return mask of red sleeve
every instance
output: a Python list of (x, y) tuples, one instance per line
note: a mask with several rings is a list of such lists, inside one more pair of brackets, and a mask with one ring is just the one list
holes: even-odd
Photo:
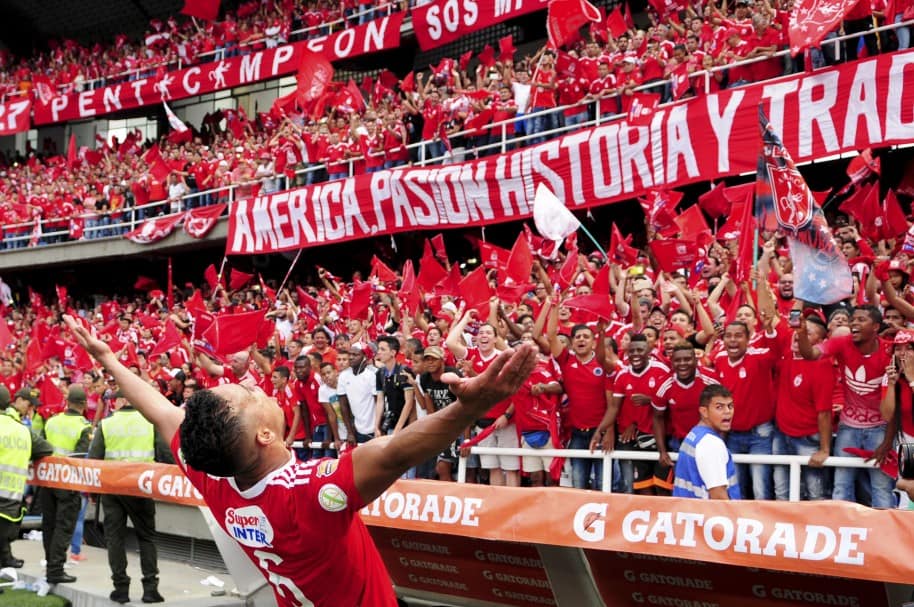
[(851, 342), (852, 337), (848, 335), (840, 337), (828, 339), (819, 345), (823, 357), (824, 356), (828, 356), (843, 357), (843, 353), (848, 344)]
[(819, 360), (818, 363), (816, 376), (815, 405), (816, 412), (832, 411), (833, 394), (836, 385), (835, 376), (835, 370), (831, 359)]

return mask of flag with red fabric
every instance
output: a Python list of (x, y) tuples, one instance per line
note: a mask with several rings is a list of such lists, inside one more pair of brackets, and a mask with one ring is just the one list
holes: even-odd
[(513, 61), (514, 54), (516, 53), (516, 49), (513, 44), (513, 38), (511, 34), (506, 35), (498, 40), (499, 50), (498, 61), (504, 63)]
[(142, 158), (148, 165), (150, 174), (158, 181), (164, 182), (172, 171), (162, 157), (157, 143), (155, 143), (143, 154)]
[(613, 38), (619, 38), (627, 32), (629, 28), (619, 7), (618, 6), (610, 12), (605, 21), (606, 27)]
[(494, 50), (491, 46), (487, 44), (479, 54), (477, 58), (478, 58), (479, 64), (488, 68), (493, 66), (496, 64), (496, 60)]
[(216, 288), (216, 287), (220, 282), (220, 278), (214, 265), (210, 264), (204, 271), (204, 279), (210, 288), (211, 290)]
[(178, 214), (154, 218), (150, 218), (145, 220), (135, 229), (124, 234), (124, 237), (135, 243), (142, 244), (148, 244), (160, 241), (170, 235), (179, 221), (183, 220), (183, 215)]
[(508, 286), (525, 285), (530, 282), (533, 263), (533, 258), (529, 243), (524, 235), (520, 233), (511, 249), (506, 265), (504, 267), (504, 283)]
[(882, 210), (884, 218), (884, 225), (883, 238), (890, 239), (906, 233), (908, 228), (908, 223), (894, 190), (890, 189), (887, 193), (882, 206)]
[(658, 239), (651, 242), (649, 246), (653, 255), (656, 260), (659, 267), (664, 271), (669, 272), (673, 272), (679, 269), (691, 268), (699, 257), (700, 253), (698, 249), (693, 242), (680, 239)]
[(165, 324), (164, 330), (160, 338), (148, 355), (149, 359), (162, 354), (167, 353), (179, 347), (183, 341), (183, 336), (171, 319), (168, 319)]
[(404, 92), (415, 92), (415, 76), (414, 72), (410, 71), (403, 79), (400, 83), (400, 90)]
[(488, 317), (489, 301), (493, 294), (487, 277), (485, 268), (481, 265), (461, 279), (459, 283), (459, 293), (466, 304), (466, 310), (476, 310), (478, 317), (483, 318)]
[(680, 229), (680, 238), (686, 240), (694, 242), (698, 247), (703, 247), (713, 242), (713, 236), (699, 205), (692, 205), (673, 219)]
[(214, 321), (202, 334), (202, 338), (210, 344), (216, 354), (228, 355), (248, 349), (253, 343), (264, 344), (268, 341), (273, 331), (273, 324), (266, 320), (266, 309), (234, 314), (225, 314), (217, 316)]
[(435, 257), (443, 263), (448, 263), (448, 256), (446, 250), (443, 234), (439, 233), (432, 237), (429, 241)]
[(637, 126), (645, 126), (650, 125), (656, 110), (660, 102), (660, 94), (654, 93), (634, 93), (631, 97), (631, 102), (627, 120), (630, 125)]
[(848, 12), (858, 4), (858, 0), (796, 0), (790, 13), (788, 30), (791, 56), (795, 56), (807, 49), (818, 47), (823, 38), (839, 26)]
[(215, 226), (219, 218), (228, 206), (223, 202), (222, 204), (212, 205), (190, 209), (185, 214), (183, 228), (186, 233), (195, 238), (204, 238)]
[(418, 310), (421, 302), (419, 291), (417, 288), (417, 281), (412, 260), (408, 260), (403, 264), (401, 288), (397, 296), (404, 306), (405, 310), (408, 314), (413, 314)]
[(458, 62), (458, 66), (461, 72), (466, 72), (473, 54), (473, 50), (468, 50), (460, 56)]
[(708, 192), (698, 197), (698, 205), (710, 216), (715, 219), (729, 214), (731, 203), (725, 194), (725, 186), (723, 181), (719, 182)]
[(360, 320), (367, 320), (370, 307), (372, 287), (367, 281), (354, 286), (351, 293), (351, 297), (348, 303), (348, 318)]
[(310, 111), (315, 103), (323, 96), (333, 78), (334, 70), (332, 65), (323, 54), (305, 50), (302, 55), (297, 74), (296, 98), (299, 106)]
[(1, 319), (0, 320), (0, 351), (6, 351), (17, 342), (10, 331), (6, 321)]
[(236, 291), (242, 288), (250, 282), (253, 278), (254, 274), (244, 272), (236, 268), (232, 268), (231, 271), (229, 281), (229, 291)]
[(75, 216), (70, 218), (68, 225), (68, 232), (70, 240), (79, 240), (83, 237), (84, 233), (85, 221), (83, 217), (79, 216)]
[(79, 163), (79, 157), (78, 159), (76, 140), (75, 134), (71, 134), (69, 140), (66, 159), (68, 167), (72, 169)]
[(480, 264), (489, 269), (493, 268), (506, 267), (510, 255), (510, 251), (502, 247), (500, 247), (489, 242), (479, 241)]
[[(66, 309), (67, 302), (68, 298), (68, 292), (66, 286), (55, 285), (55, 291), (58, 300), (58, 304), (62, 309)], [(1, 321), (0, 324), (4, 324)]]
[(416, 279), (416, 283), (425, 293), (431, 293), (439, 283), (447, 277), (447, 270), (436, 260), (429, 247), (428, 253), (423, 255), (419, 263), (419, 271)]
[(649, 225), (661, 235), (670, 236), (677, 232), (677, 227), (674, 220), (674, 210), (683, 197), (683, 193), (675, 190), (664, 190), (652, 189), (645, 196), (638, 199)]
[(220, 3), (221, 0), (184, 0), (184, 5), (180, 12), (181, 14), (207, 21), (214, 21), (218, 18)]
[(602, 294), (592, 293), (587, 295), (581, 295), (569, 298), (563, 301), (562, 305), (567, 308), (584, 312), (592, 316), (608, 321), (613, 320), (613, 306), (608, 294)]
[(612, 262), (620, 264), (626, 267), (633, 265), (637, 262), (638, 254), (638, 250), (630, 245), (631, 239), (631, 235), (623, 238), (621, 233), (617, 225), (613, 223), (612, 227), (609, 254)]
[(399, 278), (395, 272), (374, 254), (371, 260), (371, 268), (370, 277), (377, 278), (380, 283), (395, 283)]
[(757, 214), (762, 229), (772, 226), (787, 235), (794, 267), (794, 292), (796, 297), (805, 301), (824, 305), (834, 303), (850, 296), (853, 289), (853, 282), (848, 264), (828, 226), (821, 208), (815, 200), (808, 186), (760, 106), (759, 115), (762, 143), (758, 161), (756, 190)]
[(557, 49), (563, 46), (577, 35), (580, 28), (589, 22), (598, 22), (602, 19), (599, 10), (587, 0), (550, 0), (548, 7), (546, 26), (549, 43), (551, 47)]

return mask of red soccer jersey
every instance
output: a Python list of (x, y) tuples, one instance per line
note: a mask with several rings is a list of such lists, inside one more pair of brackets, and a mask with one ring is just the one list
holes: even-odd
[(301, 381), (296, 379), (292, 383), (298, 402), (302, 402), (306, 405), (309, 414), (312, 431), (314, 427), (328, 423), (326, 412), (320, 404), (318, 397), (318, 392), (320, 387), (320, 383), (317, 378), (316, 374), (312, 371), (308, 379)]
[[(471, 363), (474, 371), (477, 375), (485, 371), (489, 366), (493, 362), (500, 352), (496, 350), (487, 358), (482, 356), (477, 348), (473, 347), (468, 347), (465, 359)], [(485, 419), (496, 419), (504, 413), (505, 413), (510, 403), (510, 399), (505, 399), (492, 407), (483, 417)]]
[(669, 411), (670, 426), (667, 431), (674, 437), (682, 440), (700, 420), (699, 409), (699, 402), (701, 393), (707, 386), (720, 383), (714, 371), (700, 367), (696, 372), (695, 376), (691, 383), (684, 384), (678, 380), (674, 374), (669, 377), (657, 391), (657, 397), (653, 405), (657, 411)]
[[(291, 429), (294, 419), (295, 408), (299, 406), (299, 401), (296, 396), (295, 392), (289, 383), (283, 389), (275, 392), (274, 396), (283, 412), (285, 419), (287, 432)], [(305, 440), (304, 421), (302, 420), (298, 427), (294, 438), (297, 440)]]
[(748, 431), (756, 426), (773, 420), (775, 407), (774, 398), (773, 372), (777, 357), (772, 349), (765, 347), (749, 347), (743, 357), (737, 361), (730, 361), (726, 352), (719, 353), (715, 358), (715, 368), (720, 378), (720, 383), (729, 389), (733, 395), (735, 408), (731, 427), (732, 431)]
[(542, 430), (551, 430), (557, 426), (556, 411), (560, 395), (548, 394), (533, 395), (530, 388), (537, 384), (559, 383), (560, 379), (559, 371), (554, 360), (550, 358), (544, 361), (538, 361), (536, 367), (524, 384), (512, 398), (515, 409), (515, 423), (519, 432), (524, 432)]
[(792, 437), (803, 437), (818, 433), (818, 413), (831, 410), (832, 400), (835, 379), (835, 369), (831, 357), (823, 357), (817, 360), (807, 360), (789, 355), (780, 362), (778, 369), (778, 392), (775, 418), (779, 429), (785, 434)]
[(851, 335), (826, 340), (820, 347), (823, 355), (833, 355), (838, 364), (838, 368), (844, 379), (844, 391), (845, 403), (840, 416), (841, 423), (857, 428), (869, 428), (884, 424), (880, 411), (882, 377), (891, 360), (891, 341), (880, 340), (878, 349), (871, 355), (862, 355), (852, 341)]
[[(202, 494), (216, 521), (238, 544), (273, 587), (279, 607), (292, 607), (312, 602), (317, 607), (338, 607), (342, 605), (393, 607), (397, 604), (390, 580), (379, 554), (357, 511), (365, 505), (355, 486), (351, 453), (346, 453), (338, 460), (324, 459), (301, 462), (290, 454), (289, 462), (244, 491), (238, 489), (233, 479), (210, 476), (185, 466), (180, 451), (180, 433), (175, 433), (171, 446), (176, 461), (196, 489)], [(346, 570), (346, 583), (327, 583), (342, 570)]]
[(566, 349), (559, 356), (556, 360), (562, 372), (564, 389), (568, 398), (567, 417), (568, 426), (574, 429), (593, 429), (599, 426), (607, 409), (607, 392), (611, 390), (612, 382), (594, 355), (588, 361), (582, 361)]
[(613, 396), (623, 398), (616, 420), (617, 428), (620, 434), (633, 424), (637, 425), (638, 431), (642, 433), (653, 433), (653, 413), (650, 405), (636, 405), (630, 397), (635, 394), (642, 394), (650, 397), (653, 404), (657, 399), (657, 392), (670, 373), (669, 368), (655, 360), (650, 360), (645, 368), (639, 372), (635, 372), (629, 365), (618, 373), (613, 384)]

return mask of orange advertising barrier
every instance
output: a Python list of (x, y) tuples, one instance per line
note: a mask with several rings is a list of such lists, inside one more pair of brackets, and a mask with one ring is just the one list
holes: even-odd
[(480, 541), (474, 538), (407, 531), (371, 526), (370, 531), (394, 583), (401, 589), (419, 590), (521, 607), (557, 604), (545, 569), (536, 548), (530, 544), (487, 541)]
[(109, 493), (150, 498), (192, 506), (205, 506), (201, 495), (191, 484), (176, 465), (152, 463), (135, 463), (61, 457), (46, 457), (33, 464), (29, 473), (29, 484), (90, 493)]
[[(875, 510), (845, 502), (818, 502), (708, 501), (599, 493), (563, 488), (534, 489), (462, 485), (433, 481), (399, 481), (360, 513), (364, 521), (371, 526), (484, 539), (647, 554), (749, 567), (901, 583), (914, 579), (914, 560), (909, 557), (914, 541), (914, 513), (898, 510)], [(136, 464), (67, 458), (47, 457), (35, 465), (31, 475), (33, 484), (89, 492), (142, 496), (189, 505), (203, 505), (199, 495), (175, 465)]]
[(650, 555), (592, 550), (584, 550), (596, 586), (606, 607), (640, 607), (644, 605), (702, 605), (712, 596), (715, 607), (770, 607), (803, 605), (807, 606), (884, 607), (888, 606), (884, 583), (763, 570)]

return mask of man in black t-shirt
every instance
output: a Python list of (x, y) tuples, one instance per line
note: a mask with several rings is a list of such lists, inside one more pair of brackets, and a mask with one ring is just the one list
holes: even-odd
[[(427, 413), (431, 414), (444, 408), (458, 399), (450, 390), (448, 385), (441, 380), (441, 376), (447, 372), (459, 374), (459, 370), (453, 367), (446, 367), (444, 363), (444, 352), (440, 346), (429, 346), (423, 352), (423, 364), (425, 372), (420, 375), (418, 381), (419, 389), (418, 400)], [(462, 439), (459, 439), (437, 457), (436, 471), (440, 480), (453, 481), (453, 470), (458, 461), (458, 452)], [(469, 438), (469, 427), (465, 438)]]

